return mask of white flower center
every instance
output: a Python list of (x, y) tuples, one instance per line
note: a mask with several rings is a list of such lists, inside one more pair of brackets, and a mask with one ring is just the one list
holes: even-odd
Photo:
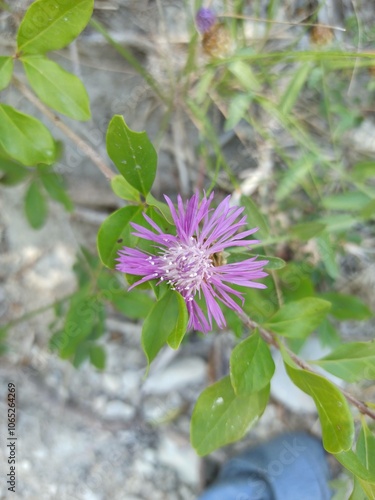
[(168, 283), (185, 297), (192, 298), (200, 288), (202, 281), (208, 280), (211, 276), (214, 267), (213, 262), (207, 249), (203, 249), (196, 244), (196, 240), (194, 240), (191, 245), (183, 244), (179, 244), (168, 249), (164, 253), (160, 255), (161, 260), (158, 266), (163, 275), (160, 280), (167, 280)]

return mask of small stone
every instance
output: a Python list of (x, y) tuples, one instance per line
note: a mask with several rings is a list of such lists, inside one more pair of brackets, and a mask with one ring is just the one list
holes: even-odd
[(136, 412), (135, 408), (127, 404), (126, 404), (119, 400), (111, 400), (106, 406), (104, 412), (104, 417), (108, 419), (120, 419), (128, 421), (134, 418)]
[(180, 389), (187, 386), (191, 387), (192, 385), (204, 382), (206, 378), (206, 364), (204, 360), (198, 357), (192, 357), (179, 359), (168, 366), (166, 368), (155, 373), (147, 379), (142, 389), (145, 394), (166, 394), (172, 391)]
[(178, 475), (183, 481), (195, 486), (199, 485), (199, 458), (188, 442), (184, 443), (179, 442), (171, 436), (165, 435), (161, 438), (158, 455), (161, 462), (175, 470)]

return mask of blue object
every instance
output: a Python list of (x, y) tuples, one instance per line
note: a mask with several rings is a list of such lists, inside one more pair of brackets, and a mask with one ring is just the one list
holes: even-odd
[(329, 469), (325, 452), (320, 441), (307, 433), (296, 432), (288, 434), (284, 434), (268, 442), (248, 450), (238, 456), (231, 459), (224, 465), (215, 482), (197, 500), (329, 500), (333, 496), (328, 486), (329, 476)]

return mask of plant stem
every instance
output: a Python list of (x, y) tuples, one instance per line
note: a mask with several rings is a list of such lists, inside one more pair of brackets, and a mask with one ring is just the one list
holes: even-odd
[(18, 318), (12, 320), (5, 325), (0, 328), (4, 330), (8, 330), (21, 323), (26, 321), (35, 316), (49, 310), (49, 309), (53, 308), (57, 305), (65, 302), (75, 295), (75, 293), (72, 293), (52, 303), (47, 305), (28, 312)]
[[(280, 349), (279, 340), (277, 340), (273, 334), (259, 325), (243, 313), (240, 317), (246, 327), (252, 330), (257, 328), (261, 336), (266, 343)], [(351, 404), (356, 407), (361, 413), (366, 415), (375, 420), (375, 411), (368, 407), (365, 402), (359, 400), (349, 392), (335, 384), (335, 385)], [(284, 348), (290, 357), (299, 368), (309, 371), (315, 374), (320, 375), (305, 361), (284, 345)]]
[(103, 158), (84, 140), (72, 130), (46, 106), (17, 78), (13, 76), (13, 82), (16, 88), (37, 108), (50, 120), (70, 139), (81, 149), (99, 169), (108, 180), (110, 180), (116, 175), (108, 166)]

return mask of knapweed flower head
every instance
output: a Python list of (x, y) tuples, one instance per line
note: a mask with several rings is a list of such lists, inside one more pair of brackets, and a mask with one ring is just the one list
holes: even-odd
[[(243, 310), (233, 298), (238, 297), (243, 304), (243, 294), (229, 285), (259, 288), (265, 288), (264, 284), (253, 281), (268, 276), (262, 269), (269, 261), (257, 260), (255, 256), (240, 262), (226, 264), (223, 258), (224, 252), (229, 247), (246, 247), (259, 241), (244, 239), (257, 231), (257, 228), (238, 232), (246, 223), (246, 216), (242, 215), (244, 207), (230, 206), (230, 196), (225, 198), (216, 209), (210, 208), (213, 197), (213, 192), (208, 198), (204, 196), (200, 203), (198, 194), (193, 195), (184, 206), (180, 195), (178, 198), (177, 211), (169, 198), (165, 195), (176, 229), (176, 234), (166, 234), (151, 218), (144, 214), (145, 219), (153, 230), (148, 229), (138, 224), (131, 224), (135, 230), (134, 236), (154, 242), (155, 253), (150, 253), (134, 248), (125, 247), (119, 251), (118, 263), (116, 269), (125, 273), (142, 277), (131, 288), (150, 280), (155, 280), (159, 283), (166, 282), (172, 290), (178, 291), (185, 300), (189, 316), (188, 327), (204, 332), (212, 330), (214, 319), (220, 329), (227, 325), (219, 302), (240, 314)], [(197, 302), (204, 298), (206, 306), (206, 314)]]
[(197, 11), (196, 16), (196, 24), (199, 32), (203, 34), (210, 30), (215, 24), (217, 20), (215, 13), (209, 8), (201, 8)]

